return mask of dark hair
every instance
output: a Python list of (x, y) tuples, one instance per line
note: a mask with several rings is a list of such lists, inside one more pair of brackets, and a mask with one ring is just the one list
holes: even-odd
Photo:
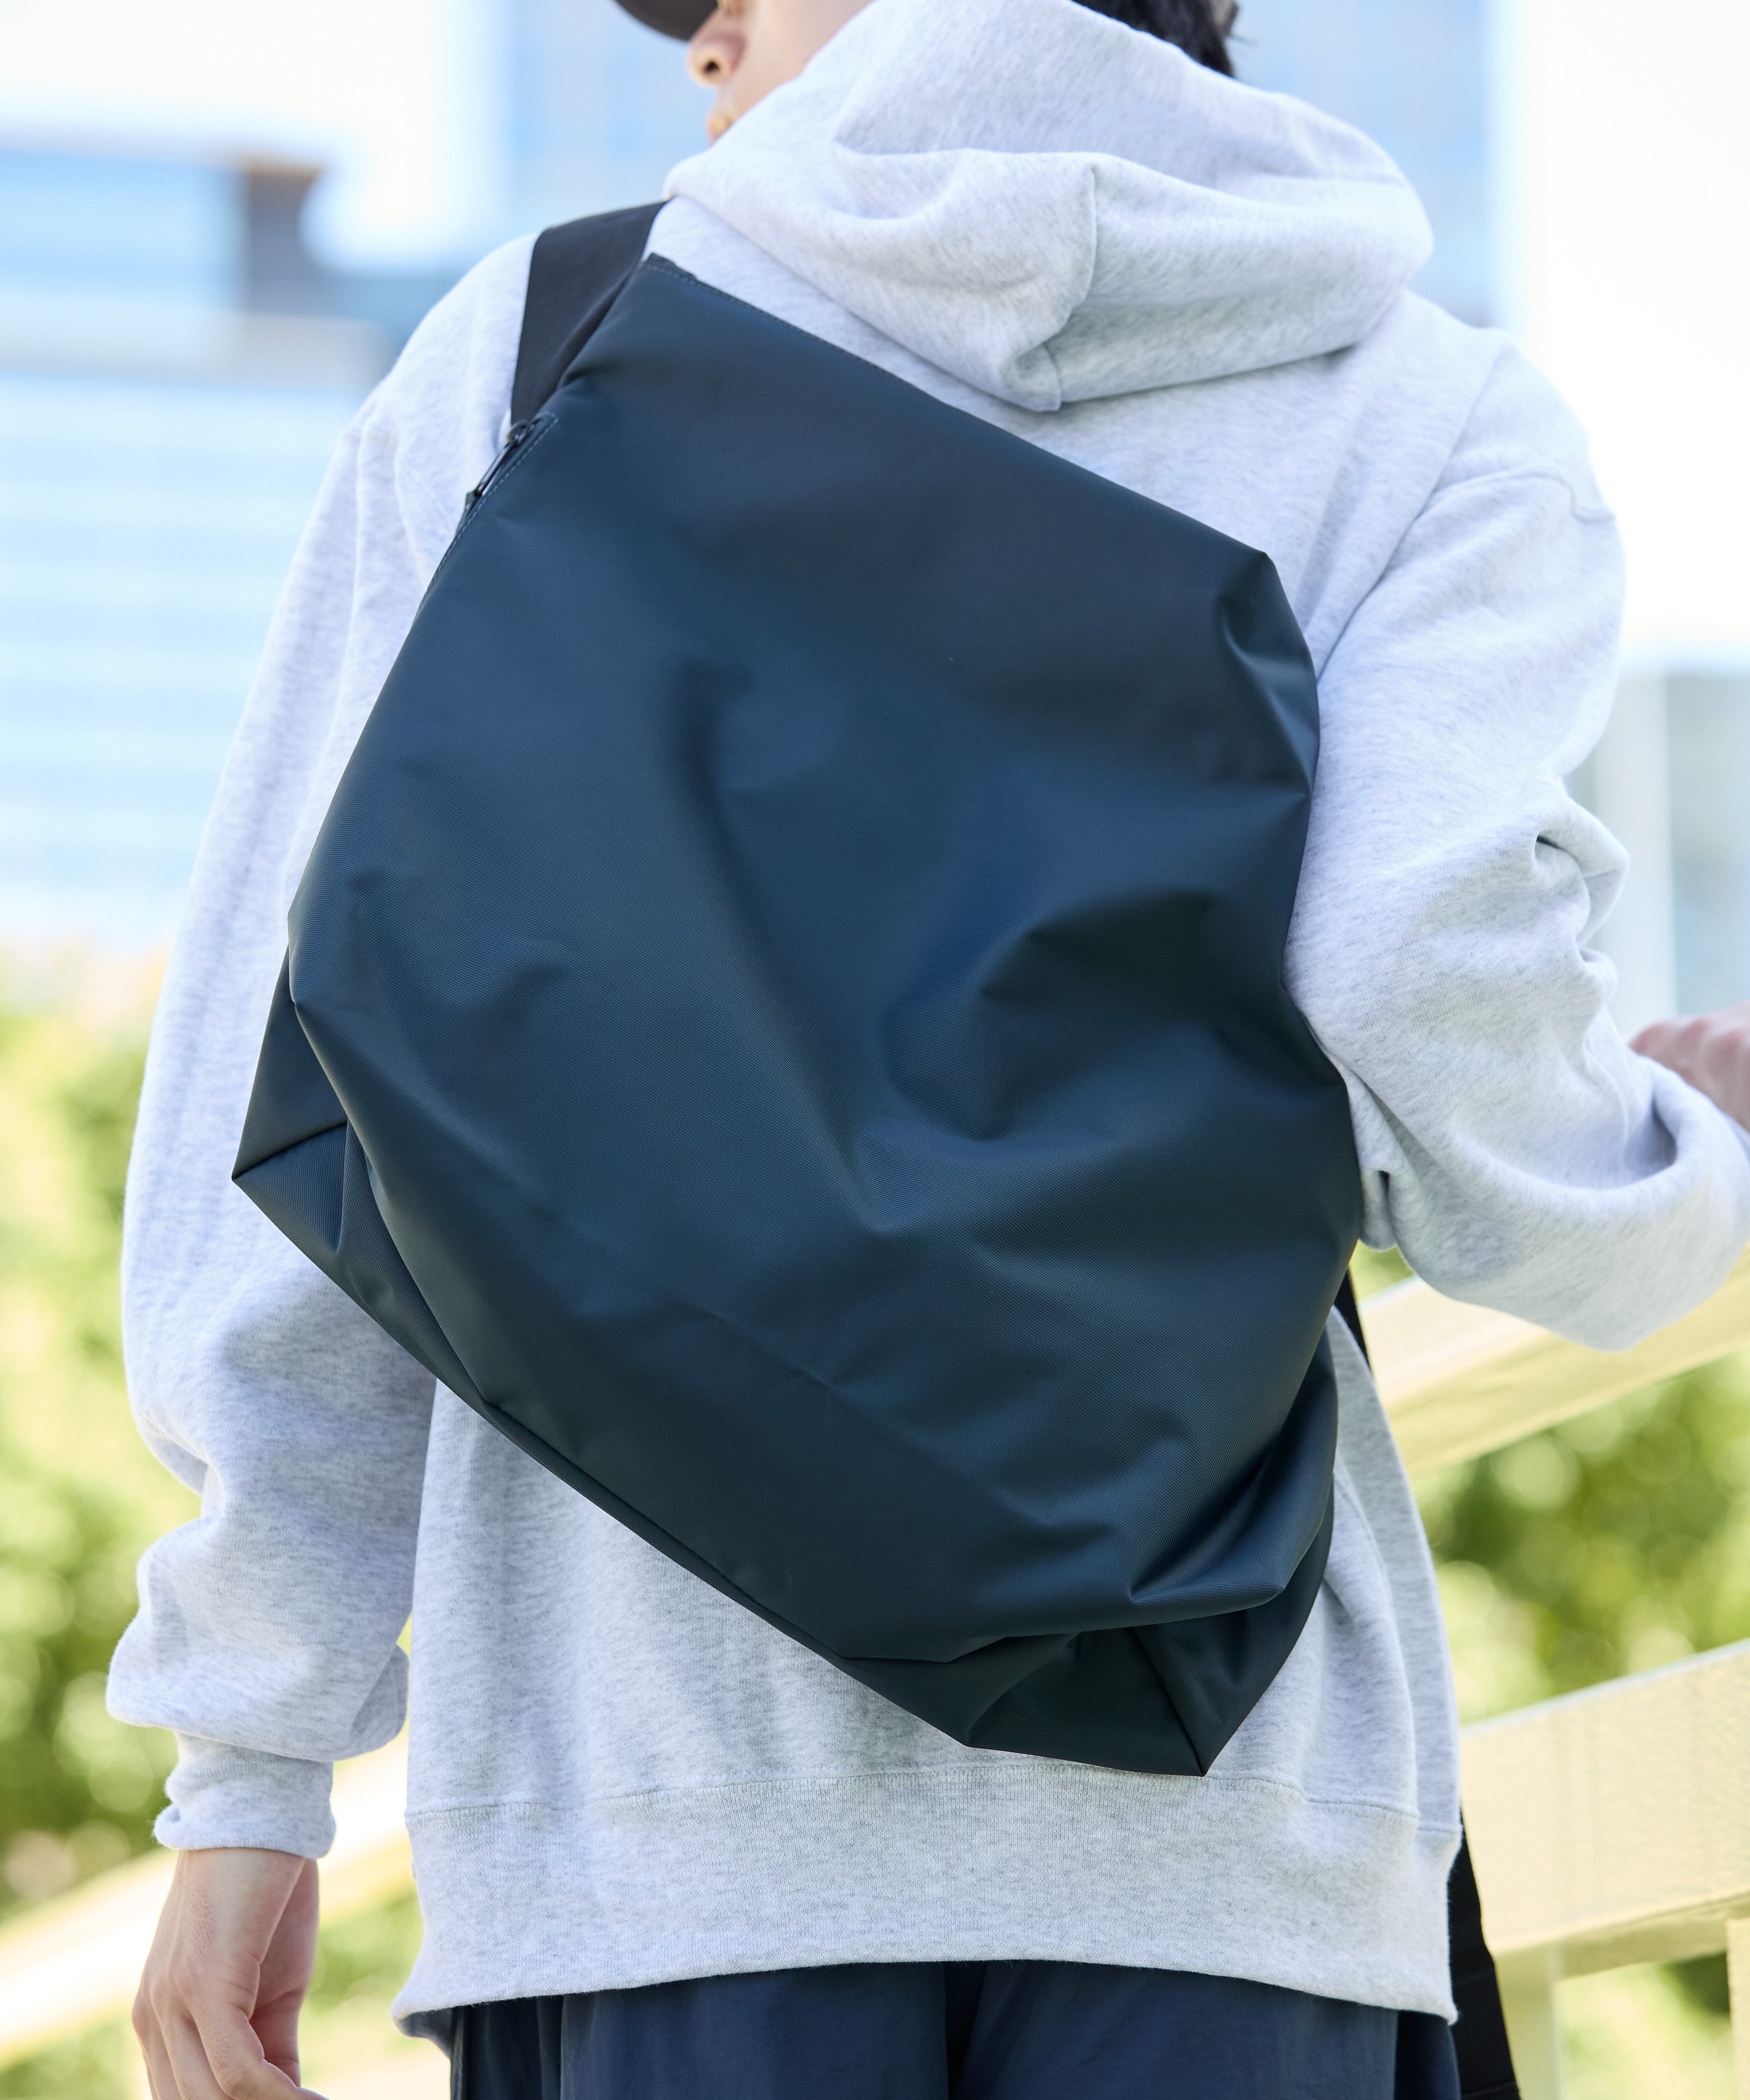
[(1217, 73), (1231, 76), (1234, 70), (1226, 43), (1236, 11), (1229, 0), (1081, 0), (1081, 3), (1125, 25), (1179, 46), (1196, 61)]

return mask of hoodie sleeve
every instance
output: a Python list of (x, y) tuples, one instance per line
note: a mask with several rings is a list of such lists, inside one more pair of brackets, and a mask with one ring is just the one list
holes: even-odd
[(1367, 1240), (1398, 1246), (1416, 1272), (1447, 1295), (1508, 1311), (1598, 1348), (1621, 1348), (1676, 1318), (1718, 1287), (1750, 1232), (1750, 1140), (1742, 1129), (1673, 1074), (1628, 1050), (1608, 1014), (1612, 966), (1588, 945), (1621, 885), (1624, 851), (1563, 786), (1602, 732), (1614, 686), (1622, 571), (1617, 532), (1593, 485), (1581, 433), (1553, 393), (1515, 352), (1504, 351), (1436, 488), (1331, 653), (1320, 682), (1323, 735), (1314, 815), (1287, 961), (1290, 990), (1348, 1083), (1363, 1178)]
[(474, 481), (494, 452), (508, 397), (529, 248), (522, 241), (489, 258), (428, 317), (392, 374), (345, 433), (299, 549), (210, 815), (156, 1015), (128, 1185), (122, 1268), (124, 1336), (131, 1399), (144, 1436), (163, 1463), (201, 1495), (201, 1515), (152, 1546), (139, 1567), (139, 1608), (111, 1667), (109, 1702), (122, 1719), (175, 1729), (182, 1750), (157, 1835), (171, 1847), (258, 1845), (315, 1856), (331, 1843), (331, 1764), (382, 1744), (400, 1727), (407, 1669), (397, 1641), (408, 1615), (433, 1379), (281, 1237), (229, 1180), (285, 934), (286, 911), (329, 796)]

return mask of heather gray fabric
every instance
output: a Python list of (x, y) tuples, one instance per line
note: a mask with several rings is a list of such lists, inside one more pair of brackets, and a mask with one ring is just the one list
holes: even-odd
[[(491, 257), (431, 317), (347, 434), (296, 562), (215, 806), (160, 1006), (130, 1190), (124, 1288), (130, 1382), (143, 1432), (167, 1464), (205, 1493), (204, 1515), (152, 1548), (111, 1682), (116, 1711), (184, 1736), (164, 1842), (325, 1848), (329, 1764), (386, 1740), (403, 1712), (402, 1623), (414, 1614), (410, 1815), (428, 1938), (400, 2008), (413, 2023), (456, 2004), (813, 1962), (1041, 1958), (1200, 1970), (1383, 2005), (1448, 2014), (1443, 1883), (1456, 1829), (1455, 1718), (1432, 1576), (1412, 1503), (1359, 1357), (1337, 1329), (1342, 1458), (1331, 1568), (1303, 1639), (1207, 1780), (1149, 1779), (958, 1748), (723, 1599), (607, 1520), (440, 1391), (258, 1215), (228, 1179), (296, 882), (339, 770), (506, 417), (529, 248)], [(1397, 1243), (1440, 1289), (1617, 1347), (1682, 1313), (1722, 1277), (1750, 1228), (1750, 1159), (1738, 1128), (1672, 1074), (1628, 1053), (1606, 1016), (1610, 967), (1585, 946), (1622, 878), (1621, 851), (1561, 785), (1600, 730), (1611, 692), (1620, 562), (1574, 421), (1503, 336), (1468, 330), (1399, 289), (1422, 253), (1414, 200), (1365, 141), (1306, 109), (1217, 77), (1067, 0), (876, 0), (806, 73), (681, 171), (652, 245), (685, 268), (988, 420), (1266, 549), (1275, 559), (1319, 671), (1324, 749), (1288, 961), (1290, 987), (1350, 1085), (1370, 1239)]]

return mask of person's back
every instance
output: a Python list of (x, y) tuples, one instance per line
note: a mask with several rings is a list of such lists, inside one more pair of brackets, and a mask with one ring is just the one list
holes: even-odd
[[(207, 1494), (205, 1515), (152, 1550), (111, 1683), (117, 1711), (183, 1736), (163, 1841), (251, 1861), (213, 1916), (221, 1954), (272, 1947), (295, 2017), (299, 1862), (327, 1848), (329, 1767), (392, 1735), (403, 1712), (402, 1624), (415, 1625), (409, 1814), (427, 1939), (398, 2010), (414, 2029), (461, 2042), (462, 2093), (1039, 2094), (1191, 2092), (1452, 2094), (1446, 1879), (1459, 1838), (1455, 1716), (1433, 1569), (1363, 1357), (1337, 1315), (1328, 1324), (1341, 1401), (1334, 1529), (1324, 1587), (1289, 1659), (1206, 1776), (1163, 1777), (962, 1747), (761, 1622), (572, 1493), (433, 1381), (254, 1212), (228, 1180), (292, 895), (333, 791), (456, 523), (505, 436), (530, 256), (526, 240), (488, 258), (429, 320), (350, 432), (303, 549), (222, 790), (163, 999), (130, 1194), (127, 1335), (136, 1405), (155, 1449)], [(1268, 554), (1303, 631), (1319, 681), (1320, 753), (1285, 981), (1350, 1092), (1368, 1241), (1394, 1245), (1437, 1287), (1614, 1348), (1676, 1317), (1721, 1279), (1750, 1227), (1750, 1162), (1730, 1118), (1614, 1035), (1607, 968), (1584, 946), (1621, 877), (1621, 853), (1562, 785), (1601, 730), (1612, 685), (1620, 558), (1575, 426), (1503, 336), (1465, 329), (1405, 289), (1428, 251), (1421, 207), (1387, 160), (1354, 132), (1070, 0), (892, 0), (826, 16), (818, 54), (759, 46), (753, 24), (714, 16), (694, 40), (694, 67), (747, 115), (674, 176), (648, 252), (946, 403)], [(236, 2051), (253, 1983), (197, 2005), (203, 1954), (170, 1914), (141, 2019), (161, 2097), (169, 2057)], [(256, 2019), (272, 2060), (291, 2065), (285, 2007)], [(226, 2092), (286, 2090), (276, 2072), (245, 2067)], [(1708, 1083), (1741, 1109), (1736, 1050)]]

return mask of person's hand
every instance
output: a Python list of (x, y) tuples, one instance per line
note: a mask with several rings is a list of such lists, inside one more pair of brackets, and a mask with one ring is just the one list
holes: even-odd
[(134, 2007), (133, 2023), (147, 2065), (152, 2100), (290, 2100), (306, 2091), (298, 2083), (297, 2021), (313, 1968), (318, 1920), (318, 1877), (315, 1861), (273, 1851), (238, 1848), (180, 1852)]
[(1673, 1070), (1739, 1123), (1750, 1127), (1750, 1001), (1742, 1001), (1702, 1016), (1658, 1021), (1641, 1030), (1630, 1044), (1633, 1049)]

